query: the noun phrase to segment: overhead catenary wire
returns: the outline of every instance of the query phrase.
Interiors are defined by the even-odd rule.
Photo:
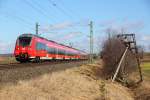
[[[25,0],[25,1],[28,5],[41,14],[45,15],[47,17],[48,17],[47,14],[44,11],[46,11],[43,7],[41,7],[41,5],[39,3],[34,1],[34,4],[36,4],[36,6],[35,5],[33,5],[33,3],[30,2],[28,0]],[[58,9],[61,13],[65,14],[66,16],[72,19],[73,17],[65,11],[64,9],[57,5],[56,3],[51,0],[48,0],[52,4],[52,6],[54,6],[55,8]],[[71,25],[71,28],[74,30]],[[36,6],[38,6],[38,8]],[[33,2],[33,1],[32,1]]]
[[[14,13],[2,12],[2,14],[4,14],[10,16],[23,22],[26,24],[30,25],[33,24],[23,18],[19,16],[12,14]]]
[[[50,17],[50,20],[54,20],[52,21],[57,22],[58,18],[57,20],[55,15],[54,17],[55,14],[51,14],[51,15],[48,14],[48,10],[41,6],[42,5],[37,2],[39,1],[33,1],[35,0],[31,1],[38,6],[41,10],[42,11],[44,11],[42,12],[46,14],[49,19]]]
[[[61,0],[59,0],[59,4],[60,2],[63,7],[64,8],[69,11],[66,11],[71,15],[72,15],[78,18],[80,16],[82,16],[73,10],[71,9],[70,9],[63,4],[65,3]]]
[[[54,6],[56,8],[62,13],[68,17],[72,19],[73,17],[73,16],[67,13],[64,9],[59,6],[54,2],[52,0],[48,0],[52,6]]]
[[[64,14],[70,18],[72,19],[72,16],[68,14],[65,10],[60,7],[54,2],[52,0],[48,0],[50,4],[60,11],[60,12]],[[42,7],[40,6],[41,5],[36,2],[36,3],[42,10]],[[74,30],[71,25],[70,27]]]
[[[48,0],[52,6],[53,6],[57,9],[62,13],[71,19],[73,19],[73,16],[72,16],[65,11],[64,9],[59,6],[54,2],[52,0]],[[74,30],[74,29],[71,25],[70,27]]]
[[[38,6],[39,7],[37,7],[27,0],[25,0],[23,1],[33,9],[45,17],[45,15],[48,19],[49,17],[51,21],[56,22],[56,21],[51,19],[47,14],[46,12],[45,14],[45,11],[43,11],[41,6],[40,6],[41,5],[36,2],[35,2]]]
[[[14,15],[11,13],[11,14],[7,12],[3,13],[4,12],[0,13],[4,16],[6,17],[4,18],[12,18],[13,20],[14,21],[19,24],[25,25],[27,27],[32,30],[33,30],[33,28],[29,27],[33,24],[27,21],[21,17]]]
[[[37,1],[34,1],[34,3],[35,3],[39,6],[37,7],[41,7],[39,8],[48,13],[49,11],[51,14],[51,11],[47,9],[46,9],[40,5]],[[56,16],[56,13],[50,15],[56,22],[57,21],[59,20],[57,19],[61,17]],[[48,7],[50,7],[49,5]],[[48,16],[49,16],[49,15],[48,15]]]

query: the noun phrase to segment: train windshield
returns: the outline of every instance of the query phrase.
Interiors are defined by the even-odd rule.
[[[32,37],[19,37],[19,45],[25,47],[25,46],[29,46],[31,41]]]

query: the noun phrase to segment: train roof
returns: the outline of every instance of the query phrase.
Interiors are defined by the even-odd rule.
[[[37,38],[43,39],[47,41],[55,43],[59,45],[67,47],[81,52],[86,53],[86,52],[72,47],[59,43],[52,40],[49,40],[43,37],[33,34],[23,34],[18,37],[25,36],[29,36],[34,37],[32,36],[37,37],[39,37]]]

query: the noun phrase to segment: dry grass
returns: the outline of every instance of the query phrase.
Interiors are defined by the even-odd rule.
[[[150,100],[150,84],[149,86],[150,82],[150,55],[147,55],[147,53],[144,57],[144,59],[143,59],[141,64],[142,72],[144,80],[140,85],[137,85],[139,86],[133,89],[133,90],[135,97],[136,100]]]
[[[121,85],[117,83],[115,83],[107,82],[106,86],[107,90],[107,94],[108,100],[134,100],[133,97],[134,97],[133,94],[134,93],[130,93],[132,92],[127,88],[126,88]]]
[[[0,88],[0,100],[101,100],[102,98],[102,93],[106,93],[104,95],[106,100],[133,100],[132,95],[127,88],[124,87],[116,83],[111,83],[108,81],[104,81],[105,85],[103,86],[106,92],[102,92],[100,88],[102,87],[102,82],[103,80],[97,77],[95,73],[94,73],[96,69],[100,67],[100,65],[96,64],[88,64],[90,65],[85,65],[78,67],[70,69],[67,69],[63,71],[56,72],[44,74],[36,78],[28,80],[21,80],[16,84],[12,85],[8,85],[1,87]]]
[[[95,81],[89,81],[85,78],[84,77],[66,70],[67,71],[61,72],[56,72],[51,74],[47,74],[33,80],[28,81],[21,81],[15,86],[6,87],[1,90],[0,95],[1,100],[10,100],[12,97],[12,100],[72,100],[70,99],[79,100],[93,100],[97,98],[99,98],[99,90],[98,86]]]
[[[135,99],[138,100],[150,100],[150,84],[149,86],[150,82],[150,81],[148,81],[144,80],[143,84],[142,82],[140,86],[133,90],[135,94]]]
[[[15,58],[16,57],[0,57],[0,64],[5,64],[12,63],[16,63],[17,62]]]
[[[142,62],[150,62],[150,53],[146,53],[145,52],[144,57],[142,60]]]

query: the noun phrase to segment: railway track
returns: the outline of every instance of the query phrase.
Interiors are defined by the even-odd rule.
[[[32,67],[37,67],[43,65],[52,65],[66,63],[76,62],[87,61],[85,60],[78,60],[66,61],[68,60],[64,61],[66,60],[62,61],[58,60],[60,61],[45,61],[38,63],[29,62],[27,63],[16,63],[4,64],[0,64],[0,70],[4,70],[15,69],[19,68]]]

